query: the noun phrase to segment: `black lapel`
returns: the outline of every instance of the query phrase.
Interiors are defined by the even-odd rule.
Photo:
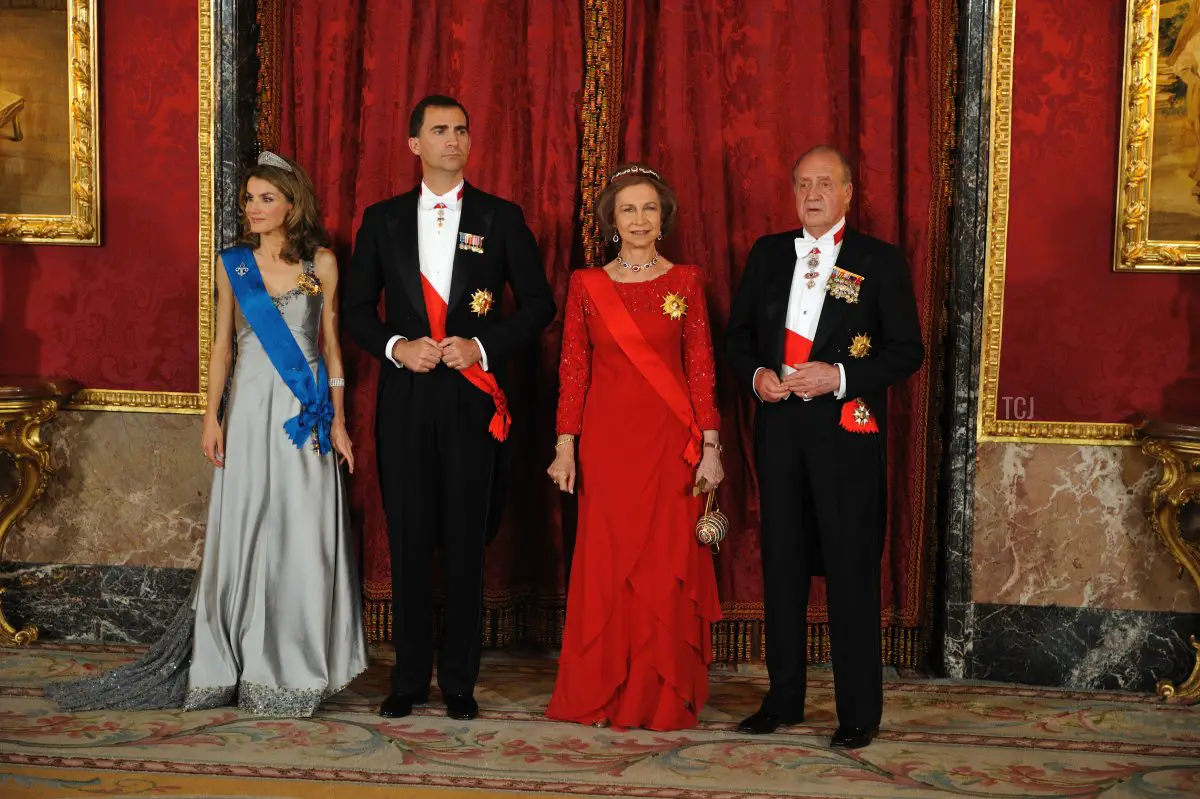
[[[768,354],[776,368],[782,363],[785,349],[786,329],[786,316],[790,299],[790,292],[796,266],[795,238],[802,235],[802,231],[796,230],[781,239],[776,251],[770,254],[770,270],[765,288],[766,294],[766,329],[772,332],[771,350]]]
[[[849,306],[848,301],[826,294],[812,347],[814,356],[830,338],[839,325]],[[835,266],[862,276],[862,252],[857,232],[847,227]]]
[[[492,210],[484,195],[468,183],[464,184],[459,227],[460,241],[463,234],[484,236],[484,247],[488,246],[488,236],[492,214]],[[448,299],[448,313],[453,310],[462,297],[472,277],[472,268],[478,255],[458,247],[456,242],[455,258],[453,262],[450,292]]]
[[[421,282],[418,233],[417,229],[419,188],[399,197],[386,218],[396,250],[396,264],[402,284],[414,308],[422,319],[428,319]]]

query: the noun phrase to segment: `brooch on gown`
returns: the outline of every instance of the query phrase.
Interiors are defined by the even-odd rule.
[[[853,337],[849,350],[850,356],[854,358],[863,358],[868,355],[871,347],[871,342],[870,337],[866,334],[859,334]]]
[[[836,298],[845,300],[849,303],[857,303],[861,286],[864,278],[857,274],[841,268],[834,267],[827,284],[827,292]]]
[[[307,271],[302,271],[297,279],[297,284],[301,291],[309,296],[316,296],[321,293],[321,285],[319,279],[313,274]]]
[[[491,311],[494,306],[494,298],[491,292],[486,289],[481,289],[474,292],[471,297],[470,306],[470,310],[479,317],[484,317]]]
[[[668,293],[664,298],[663,303],[661,307],[664,314],[673,320],[681,320],[686,314],[687,310],[686,297],[681,296],[673,293]]]

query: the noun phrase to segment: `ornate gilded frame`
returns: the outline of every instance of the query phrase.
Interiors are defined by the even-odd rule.
[[[191,414],[202,414],[207,404],[208,371],[213,325],[213,268],[215,248],[214,213],[215,118],[214,113],[216,92],[215,77],[214,0],[200,0],[198,7],[198,49],[199,107],[198,122],[199,178],[198,295],[199,316],[198,335],[199,367],[197,392],[176,392],[85,389],[76,394],[69,407],[73,409]]]
[[[1127,0],[1119,175],[1117,191],[1117,214],[1114,253],[1114,272],[1173,272],[1200,271],[1200,241],[1170,241],[1149,239],[1150,208],[1159,41],[1159,12],[1162,0]]]
[[[0,243],[11,242],[54,244],[100,245],[100,203],[97,98],[98,94],[96,0],[71,0],[68,7],[68,71],[71,200],[69,213],[60,215],[0,214]]]
[[[1016,0],[994,0],[990,95],[989,200],[987,224],[987,242],[977,438],[978,442],[1006,442],[1105,445],[1134,445],[1134,429],[1132,425],[1120,423],[1067,422],[1016,420],[1000,420],[997,415],[1008,229],[1013,64],[1014,60]]]

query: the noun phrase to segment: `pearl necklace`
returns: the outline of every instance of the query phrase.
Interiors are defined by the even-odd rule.
[[[660,255],[656,252],[653,258],[649,263],[643,264],[633,264],[626,261],[618,254],[617,259],[621,267],[635,273],[650,269],[657,265]]]

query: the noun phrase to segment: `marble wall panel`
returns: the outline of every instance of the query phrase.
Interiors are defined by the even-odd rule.
[[[44,495],[23,520],[10,530],[2,555],[4,560],[34,563],[97,564],[194,568],[200,563],[212,469],[199,450],[200,417],[184,415],[69,411],[61,414],[47,431],[57,471]]]
[[[1189,578],[1178,576],[1178,567],[1154,532],[1146,514],[1147,496],[1158,475],[1154,462],[1134,447],[1112,447],[991,443],[978,445],[972,554],[972,601],[989,604],[1058,606],[1095,609],[1200,613],[1200,592]]]

